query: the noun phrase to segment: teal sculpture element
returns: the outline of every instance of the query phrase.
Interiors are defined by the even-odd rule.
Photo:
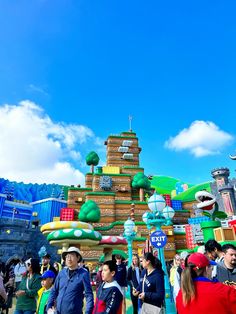
[[[39,258],[40,256],[41,262],[43,257],[44,256],[47,254],[46,247],[44,246],[42,246],[39,251],[38,254]]]

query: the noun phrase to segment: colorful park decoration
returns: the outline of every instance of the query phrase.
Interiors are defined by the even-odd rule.
[[[134,175],[136,176],[133,177],[132,186],[134,188],[139,189],[139,195],[141,203],[143,200],[144,202],[144,189],[149,190],[151,186],[151,184],[147,176],[146,176],[142,173],[140,172]]]
[[[92,230],[94,229],[92,225],[81,221],[53,221],[55,222],[50,222],[45,224],[41,227],[41,231],[44,235],[48,235],[50,232],[55,231],[62,229],[73,229],[71,228],[78,229],[88,229]]]
[[[79,213],[79,220],[86,222],[98,222],[100,219],[100,210],[97,204],[92,200],[88,200],[83,204]]]
[[[214,221],[210,220],[210,221],[201,222],[201,227],[203,234],[204,238],[204,242],[207,242],[208,240],[213,239],[215,238],[214,233],[214,229],[221,227],[221,222],[219,221]]]
[[[96,152],[92,151],[87,155],[86,159],[86,163],[87,165],[91,165],[91,171],[93,174],[94,170],[94,166],[97,166],[99,162],[99,157]]]
[[[198,203],[197,204],[197,208],[203,210],[212,210],[214,205],[216,201],[216,198],[210,193],[206,191],[198,191],[195,195],[195,199],[196,199]]]
[[[99,242],[102,238],[101,234],[97,231],[96,231],[89,229],[81,229],[75,228],[77,229],[62,229],[55,231],[51,232],[47,237],[47,241],[48,240],[50,244],[61,245],[66,246],[67,243],[69,247],[71,244],[84,245],[94,245],[99,243]]]
[[[221,227],[221,223],[220,220],[225,219],[227,216],[225,212],[216,210],[214,207],[216,200],[215,196],[213,194],[204,190],[202,191],[198,191],[195,195],[195,197],[197,201],[198,202],[196,206],[197,208],[202,210],[202,215],[208,217],[209,217],[210,221],[202,221],[200,224],[201,229],[203,233],[204,241],[205,242],[211,239],[214,239],[214,229]]]
[[[90,200],[84,203],[78,216],[81,221],[57,221],[46,224],[41,227],[41,231],[43,234],[47,234],[47,239],[51,245],[62,246],[62,251],[66,250],[69,246],[74,245],[78,247],[82,245],[87,246],[97,245],[100,241],[102,239],[102,235],[97,231],[95,231],[93,227],[89,222],[98,222],[100,218],[100,210],[97,204],[94,201]],[[63,211],[63,209],[60,210]]]
[[[51,245],[62,247],[62,251],[66,250],[69,246],[74,245],[78,247],[85,245],[89,246],[98,244],[102,238],[102,236],[99,232],[94,230],[93,226],[91,224],[79,221],[57,221],[55,222],[47,223],[41,227],[41,232],[48,237],[47,239]]]
[[[104,261],[112,259],[113,250],[116,249],[126,249],[127,245],[127,242],[125,238],[120,236],[103,236],[98,246],[99,248],[103,248],[104,257]],[[95,247],[94,249],[96,249]]]
[[[92,225],[88,223],[81,221],[58,221],[54,222],[48,223],[41,227],[41,232],[48,237],[47,239],[51,245],[60,246],[62,247],[62,251],[66,250],[69,246],[74,245],[78,247],[85,246],[89,246],[94,250],[103,248],[104,260],[108,260],[112,258],[112,253],[114,249],[122,248],[123,249],[127,247],[127,242],[124,237],[118,236],[103,236],[97,231],[95,231]],[[99,208],[97,205],[95,213],[94,214],[97,218]],[[89,219],[86,215],[84,219]],[[91,217],[92,221],[94,218],[92,215]]]
[[[218,218],[219,219],[225,219],[227,216],[225,212],[216,210],[214,207],[215,203],[216,203],[216,199],[214,195],[206,191],[198,191],[195,195],[195,197],[198,202],[196,206],[197,206],[197,208],[202,210],[203,211],[202,214],[208,217],[210,217],[211,220],[214,221]],[[212,211],[212,213],[208,212],[211,211]]]
[[[176,251],[186,249],[188,240],[192,240],[192,234],[186,232],[185,228],[195,230],[196,236],[196,243],[188,243],[191,245],[198,245],[198,241],[204,241],[215,236],[215,229],[222,228],[218,233],[223,235],[220,239],[226,238],[226,227],[236,231],[235,224],[230,225],[230,221],[235,220],[236,210],[236,178],[230,179],[230,170],[225,167],[213,169],[211,173],[214,180],[196,185],[192,185],[181,180],[165,176],[145,175],[144,170],[139,163],[139,155],[141,151],[136,134],[132,130],[120,134],[110,135],[105,142],[107,146],[107,160],[104,166],[99,165],[94,172],[94,166],[98,166],[99,158],[96,152],[91,152],[87,155],[86,162],[92,168],[85,176],[85,187],[77,186],[63,187],[63,193],[59,193],[62,187],[57,187],[57,193],[52,189],[50,198],[43,198],[29,204],[22,204],[12,201],[11,190],[7,193],[3,191],[0,195],[0,218],[15,220],[23,218],[34,226],[43,225],[41,230],[53,245],[66,247],[72,244],[85,247],[86,240],[88,244],[84,252],[84,257],[96,261],[102,253],[111,249],[109,243],[104,244],[101,237],[95,232],[99,232],[103,236],[120,236],[124,231],[124,223],[128,217],[132,215],[137,232],[133,242],[133,251],[141,254],[147,247],[145,240],[149,238],[149,233],[142,220],[142,215],[147,211],[147,201],[150,196],[150,188],[163,196],[167,205],[175,210],[175,214],[172,226],[165,230],[168,240],[165,250],[165,259],[172,259]],[[196,201],[195,193],[204,190],[212,195],[210,198],[203,200],[201,196]],[[14,240],[14,225],[13,222],[7,237]],[[199,216],[194,215],[194,205],[199,211]],[[41,194],[41,190],[33,189],[35,194]],[[90,248],[100,248],[95,254]],[[126,244],[121,248],[127,251]],[[235,154],[230,156],[235,161]],[[215,199],[215,210],[212,208]],[[79,214],[79,222],[76,215]],[[15,209],[18,213],[14,215]]]
[[[80,212],[78,216],[81,221],[57,221],[45,224],[41,228],[42,233],[47,236],[48,242],[52,245],[62,247],[62,252],[68,249],[68,247],[72,245],[81,248],[81,246],[92,247],[90,248],[94,250],[103,248],[104,260],[112,259],[112,253],[113,249],[122,248],[124,249],[127,245],[127,241],[123,237],[119,236],[102,236],[98,231],[94,230],[93,226],[89,222],[98,222],[100,218],[100,210],[97,204],[94,201],[90,200],[85,202],[81,208]]]
[[[158,176],[146,176],[139,164],[139,154],[141,149],[138,145],[138,139],[134,132],[130,131],[115,135],[110,135],[105,143],[107,147],[107,163],[103,166],[99,165],[95,171],[93,167],[99,164],[99,158],[96,152],[92,151],[86,156],[86,164],[92,167],[85,177],[85,187],[72,187],[67,189],[68,208],[73,208],[74,212],[78,214],[79,221],[61,221],[62,225],[52,228],[43,225],[42,232],[46,234],[50,244],[62,246],[73,244],[83,247],[84,257],[92,260],[104,254],[106,259],[119,246],[127,252],[127,244],[124,238],[120,243],[116,241],[124,231],[124,222],[132,214],[138,232],[133,241],[133,251],[140,253],[146,248],[146,242],[149,232],[141,219],[147,208],[147,203],[151,189],[159,192],[165,198],[167,215],[171,209],[175,209],[174,225],[166,227],[165,231],[168,239],[165,251],[165,257],[170,260],[178,250],[187,248],[186,241],[193,238],[190,229],[196,233],[195,243],[190,243],[189,250],[207,237],[212,236],[212,230],[220,225],[220,221],[212,221],[225,218],[225,213],[218,211],[218,205],[213,212],[214,203],[218,202],[218,194],[211,194],[211,183],[209,182],[195,186],[170,177]],[[216,183],[218,183],[218,172],[228,176],[226,169],[217,171],[213,175],[217,177]],[[199,216],[194,216],[193,204],[199,211]],[[102,237],[98,239],[95,232],[101,233]],[[68,216],[67,209],[61,218]],[[203,222],[202,231],[200,226]],[[163,183],[162,188],[159,182]]]

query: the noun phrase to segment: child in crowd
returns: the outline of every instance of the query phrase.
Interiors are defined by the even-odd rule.
[[[46,308],[49,296],[54,280],[56,276],[54,272],[50,270],[47,271],[42,274],[41,279],[41,283],[42,287],[38,292],[38,299],[37,310],[37,314],[46,314]]]
[[[121,314],[122,312],[123,295],[121,289],[121,288],[118,283],[114,280],[114,278],[116,271],[116,266],[115,262],[111,261],[107,261],[103,263],[102,278],[103,282],[100,286],[98,290],[97,295],[96,302],[93,310],[93,314],[101,314],[108,313],[112,314],[116,313],[117,314]]]

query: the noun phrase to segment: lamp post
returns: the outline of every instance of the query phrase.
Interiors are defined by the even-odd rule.
[[[174,302],[171,302],[170,295],[170,288],[167,271],[164,254],[164,246],[167,240],[166,235],[162,233],[161,226],[164,225],[171,225],[173,221],[171,221],[175,214],[174,210],[170,207],[166,206],[165,199],[160,195],[155,193],[148,199],[148,206],[151,212],[145,212],[142,217],[144,222],[149,230],[153,227],[156,227],[156,232],[162,235],[162,237],[159,237],[157,245],[158,252],[158,256],[162,264],[163,269],[165,274],[164,278],[165,286],[165,299],[166,313],[170,314],[172,313],[176,313],[175,305]]]
[[[132,261],[132,247],[133,239],[134,239],[136,234],[135,229],[135,225],[134,221],[132,221],[129,217],[128,219],[124,224],[124,230],[123,237],[127,240],[128,246],[128,268],[131,265]]]

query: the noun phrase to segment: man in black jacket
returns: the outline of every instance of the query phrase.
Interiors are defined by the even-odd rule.
[[[115,255],[116,264],[117,266],[117,270],[115,275],[115,279],[120,286],[124,297],[123,302],[123,313],[126,313],[126,307],[125,296],[127,285],[127,271],[125,263],[122,262],[122,258],[121,255],[117,255],[119,254]]]

